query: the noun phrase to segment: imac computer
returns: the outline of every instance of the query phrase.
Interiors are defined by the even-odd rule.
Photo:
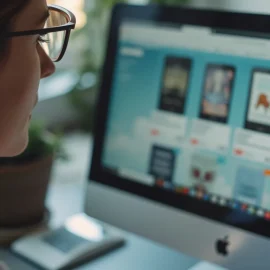
[[[176,7],[164,7],[156,5],[140,6],[122,4],[115,7],[112,14],[106,57],[101,78],[100,93],[97,108],[94,148],[85,203],[86,213],[96,218],[166,245],[189,255],[216,263],[231,270],[269,269],[270,261],[270,82],[270,16]]]

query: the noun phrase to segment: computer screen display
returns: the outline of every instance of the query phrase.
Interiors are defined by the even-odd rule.
[[[125,21],[120,28],[116,59],[102,157],[102,166],[119,176],[134,182],[175,194],[192,198],[198,202],[204,201],[230,209],[236,209],[253,217],[270,221],[270,41],[265,36],[242,32],[238,33],[220,29],[187,25],[173,25],[131,21]]]

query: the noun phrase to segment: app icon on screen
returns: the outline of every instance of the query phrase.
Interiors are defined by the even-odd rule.
[[[209,157],[198,153],[194,153],[191,157],[190,171],[189,176],[191,186],[197,191],[200,192],[207,193],[212,192],[214,184],[215,184],[217,175],[217,159],[215,158]]]
[[[168,56],[165,60],[162,81],[160,96],[158,109],[170,112],[181,114],[183,114],[185,110],[185,106],[189,84],[189,80],[191,69],[192,61],[188,58],[179,57],[175,56]]]
[[[230,108],[231,96],[232,98],[233,85],[235,77],[235,68],[231,66],[211,64],[209,64],[206,69],[202,98],[201,103],[201,108],[200,117],[204,119],[220,122],[227,122],[229,114]]]
[[[254,69],[252,73],[252,77],[251,81],[250,90],[249,100],[247,108],[247,112],[246,116],[245,127],[252,130],[265,133],[270,133],[270,70],[260,69]]]
[[[156,145],[153,145],[151,154],[150,159],[149,174],[154,176],[159,182],[163,181],[164,182],[172,182],[173,178],[175,162],[176,157],[174,149],[172,149]]]
[[[255,168],[250,167],[240,166],[237,170],[235,181],[234,194],[234,198],[244,203],[244,207],[247,204],[257,205],[257,206],[261,205],[262,197],[263,197],[264,181],[265,180],[264,173],[263,171]]]

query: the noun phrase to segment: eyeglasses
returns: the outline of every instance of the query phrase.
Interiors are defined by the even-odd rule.
[[[68,44],[71,30],[75,28],[76,23],[76,19],[73,13],[62,7],[55,5],[48,5],[49,16],[47,20],[43,29],[26,31],[12,32],[7,33],[6,36],[8,38],[24,36],[35,35],[40,35],[39,42],[45,51],[54,63],[60,61],[63,57],[66,51]]]

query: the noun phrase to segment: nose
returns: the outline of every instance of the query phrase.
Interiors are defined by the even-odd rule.
[[[55,64],[53,63],[51,59],[41,47],[40,50],[40,55],[41,73],[41,78],[45,78],[50,76],[54,73],[56,68],[55,69]]]

